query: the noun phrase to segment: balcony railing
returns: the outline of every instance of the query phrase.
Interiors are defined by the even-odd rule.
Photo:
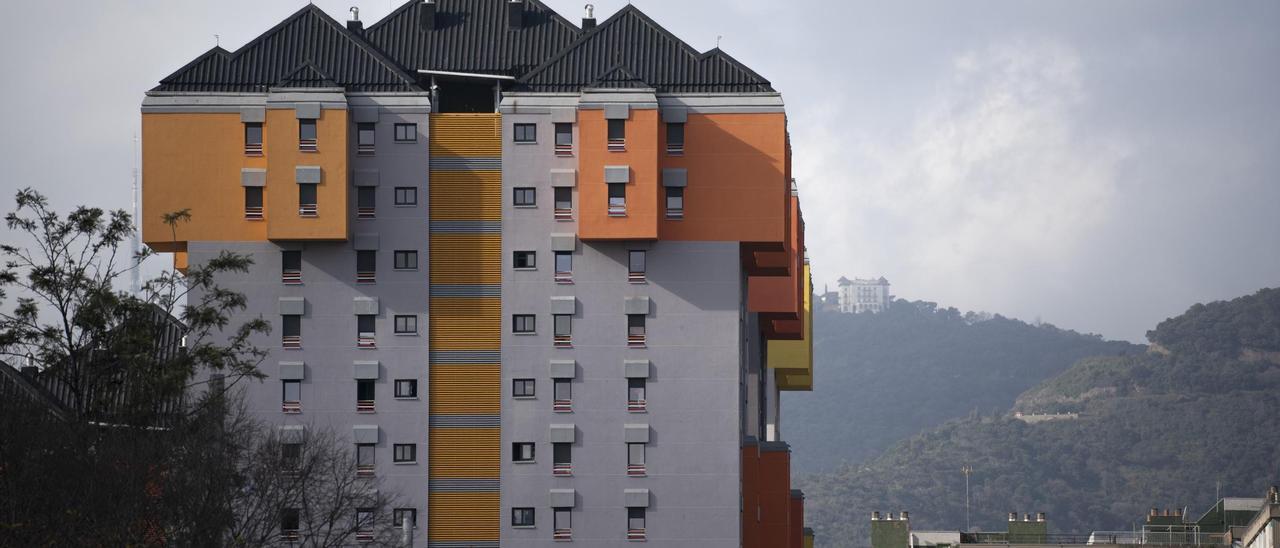
[[[625,151],[625,139],[608,139],[607,146],[608,151]]]
[[[358,400],[356,407],[357,412],[364,413],[371,413],[375,412],[375,400]]]
[[[572,272],[563,272],[557,271],[554,275],[554,281],[559,284],[573,284],[573,277]]]
[[[564,528],[562,529],[554,529],[553,534],[553,539],[556,541],[568,541],[572,540],[572,534],[571,529]]]
[[[244,212],[244,216],[246,220],[253,220],[255,221],[264,219],[264,207],[245,207]]]
[[[376,279],[376,271],[357,271],[356,276],[356,283],[375,283]]]
[[[572,347],[572,339],[571,335],[554,335],[553,345],[556,347],[561,348],[567,348]]]
[[[295,542],[300,540],[300,535],[299,531],[295,530],[282,530],[280,534],[280,540],[284,542]]]
[[[300,335],[283,335],[282,338],[282,348],[301,348],[301,339]]]
[[[569,221],[573,220],[573,212],[572,208],[554,208],[554,216],[555,220],[560,221]]]
[[[371,219],[376,217],[376,207],[361,206],[363,207],[357,207],[357,218],[366,219]]]
[[[642,464],[629,464],[627,467],[627,476],[632,477],[642,477],[647,475],[646,465]]]
[[[374,154],[375,148],[374,144],[357,144],[357,154],[366,156]]]
[[[667,154],[672,155],[682,155],[684,151],[684,144],[668,144],[666,148]]]
[[[301,139],[299,142],[299,150],[303,152],[318,152],[318,145],[317,140],[313,139]]]
[[[356,542],[367,543],[374,541],[374,533],[371,531],[358,531],[356,534]]]
[[[610,216],[625,216],[627,211],[625,205],[618,205],[610,204],[607,209],[607,214]]]
[[[646,272],[628,272],[628,281],[631,283],[646,283]]]
[[[376,337],[375,333],[361,332],[363,333],[358,333],[357,340],[357,348],[376,348]]]
[[[318,216],[318,208],[317,204],[301,204],[299,207],[299,216],[304,217],[314,217]]]
[[[563,157],[573,155],[573,144],[556,144],[554,150],[555,155]]]
[[[553,476],[564,477],[573,476],[572,463],[553,463]]]
[[[254,156],[259,156],[263,155],[263,147],[262,143],[245,143],[244,153],[247,155]]]
[[[643,529],[628,529],[627,534],[627,541],[645,541],[646,537],[645,530]]]
[[[642,347],[646,346],[646,336],[643,334],[629,334],[627,338],[627,345],[634,348],[637,347]]]
[[[553,401],[553,412],[572,412],[572,405],[571,400],[565,399],[557,399]]]
[[[642,399],[640,400],[628,400],[627,408],[629,412],[636,413],[641,413],[647,411],[647,401]]]
[[[287,284],[302,284],[302,275],[301,270],[288,269],[282,271],[282,283]]]
[[[669,219],[682,219],[684,213],[683,209],[676,209],[670,208],[666,210],[666,217]]]
[[[300,402],[294,401],[286,401],[282,403],[282,413],[293,414],[301,413],[302,407]]]

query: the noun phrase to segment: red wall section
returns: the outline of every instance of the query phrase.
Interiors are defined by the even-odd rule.
[[[626,150],[621,152],[607,151],[607,125],[603,110],[581,110],[578,117],[580,137],[579,188],[579,238],[583,240],[658,239],[659,205],[663,197],[660,187],[658,153],[659,146],[664,144],[666,135],[659,132],[659,111],[655,109],[632,109],[626,125]],[[628,165],[630,169],[630,181],[626,189],[627,213],[625,217],[612,217],[607,214],[607,187],[604,181],[604,166]]]

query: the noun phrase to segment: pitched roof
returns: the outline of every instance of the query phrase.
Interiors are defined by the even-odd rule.
[[[421,0],[411,0],[366,30],[365,37],[373,44],[411,70],[421,69],[514,76],[518,77],[569,45],[581,32],[576,26],[537,0],[524,0],[523,24],[516,28],[510,28],[505,0],[437,0],[436,23],[431,29],[420,24],[425,9]]]
[[[183,91],[264,92],[273,87],[343,87],[352,91],[421,91],[414,77],[403,70],[397,64],[315,6],[309,4],[280,23],[233,53],[217,47],[212,49],[164,79],[153,91]]]
[[[581,37],[558,54],[525,75],[519,82],[521,89],[540,92],[571,92],[610,81],[606,78],[621,66],[635,77],[625,82],[643,81],[659,92],[774,92],[768,81],[718,48],[700,53],[658,24],[633,5],[628,5],[595,28],[583,33]]]

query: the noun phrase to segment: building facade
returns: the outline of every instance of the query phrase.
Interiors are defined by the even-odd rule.
[[[852,280],[842,277],[838,281],[838,299],[840,313],[878,313],[884,311],[892,299],[890,292],[890,283],[883,277],[876,279],[856,279]]]
[[[269,318],[276,329],[257,343],[270,349],[265,381],[246,388],[251,412],[286,429],[329,428],[349,437],[362,472],[401,494],[400,516],[416,516],[415,543],[435,547],[537,546],[566,541],[605,546],[641,541],[664,546],[803,546],[803,494],[790,489],[789,448],[783,440],[779,391],[812,389],[812,294],[798,190],[790,176],[791,153],[783,101],[769,82],[720,50],[698,53],[631,5],[598,24],[590,15],[575,25],[535,0],[412,0],[371,26],[338,22],[309,5],[234,53],[215,48],[161,81],[143,100],[143,239],[184,269],[232,250],[254,258],[251,270],[218,281],[250,297],[242,318]],[[171,229],[159,216],[184,208],[192,219]]]

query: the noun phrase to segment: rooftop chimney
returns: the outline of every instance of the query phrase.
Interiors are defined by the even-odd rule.
[[[1008,521],[1011,522],[1016,522],[1017,520],[1018,513],[1016,512],[1010,512],[1008,515]]]
[[[586,4],[584,8],[585,10],[584,17],[582,21],[582,30],[590,30],[596,26],[596,20],[594,16],[594,6],[591,4]]]
[[[901,519],[904,520],[908,520],[909,515],[907,511],[902,511],[901,514]]]
[[[524,19],[524,4],[523,0],[507,0],[507,7],[509,28],[514,29],[518,29],[523,27]]]
[[[351,19],[347,21],[346,25],[348,30],[357,33],[363,33],[363,24],[359,19],[359,8],[354,6],[349,9],[351,13]]]
[[[436,11],[437,6],[435,0],[423,0],[419,12],[420,16],[419,25],[422,30],[432,30],[436,28],[436,20],[437,16]]]
[[[871,517],[872,521],[879,521],[880,519],[880,512],[878,511],[873,511]]]
[[[1036,521],[1039,522],[1045,522],[1046,520],[1046,513],[1044,512],[1038,512],[1036,516]]]

